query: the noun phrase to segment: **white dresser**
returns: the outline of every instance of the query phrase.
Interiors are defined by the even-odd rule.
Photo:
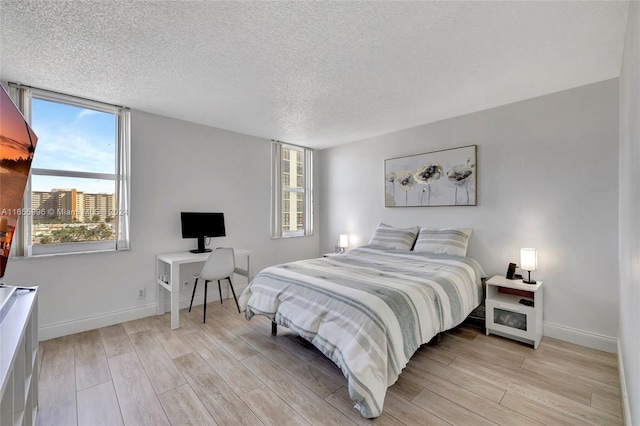
[[[38,339],[37,302],[38,292],[37,287],[25,288],[6,286],[0,286],[0,376],[2,385],[1,389],[0,412],[0,426],[35,425],[38,402],[37,380],[38,376]]]

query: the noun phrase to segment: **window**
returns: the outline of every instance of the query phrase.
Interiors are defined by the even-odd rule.
[[[14,99],[38,136],[38,143],[32,164],[31,174],[23,202],[23,214],[17,226],[18,242],[15,254],[20,256],[105,250],[120,250],[129,248],[129,125],[129,109],[34,88],[11,84],[11,88]]]
[[[312,204],[312,150],[274,141],[272,145],[272,205],[271,238],[279,238],[310,235],[313,233],[312,222],[313,211]]]

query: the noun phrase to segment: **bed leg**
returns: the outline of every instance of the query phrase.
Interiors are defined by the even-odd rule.
[[[428,345],[436,345],[440,343],[442,338],[442,333],[437,333],[428,343]]]
[[[277,324],[273,321],[272,320],[271,327],[271,334],[272,336],[276,336],[277,334]]]

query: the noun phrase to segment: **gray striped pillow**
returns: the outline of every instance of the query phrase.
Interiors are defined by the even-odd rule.
[[[417,227],[403,228],[397,228],[381,223],[376,229],[369,243],[371,245],[402,250],[411,250],[418,234],[419,228]]]
[[[413,251],[420,252],[424,252],[438,254],[446,254],[462,256],[466,256],[468,241],[472,232],[472,228],[445,229],[421,228]]]

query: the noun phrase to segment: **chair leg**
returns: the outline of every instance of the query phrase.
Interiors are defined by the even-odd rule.
[[[197,279],[196,277],[193,290],[190,304],[189,311],[190,313],[191,311],[191,310],[195,294],[198,281],[198,277]]]
[[[210,281],[206,280],[205,281],[205,287],[204,300],[203,311],[204,309],[203,319],[203,323],[206,323],[206,308],[207,300],[208,282]]]
[[[235,291],[234,291],[231,279],[230,277],[227,277],[228,281],[229,281],[230,287],[231,290],[236,304],[239,312],[240,314],[241,312],[238,301],[236,297]]]
[[[221,285],[220,280],[216,280],[218,281],[219,294],[220,298],[220,302],[221,304],[223,303],[221,291]]]

